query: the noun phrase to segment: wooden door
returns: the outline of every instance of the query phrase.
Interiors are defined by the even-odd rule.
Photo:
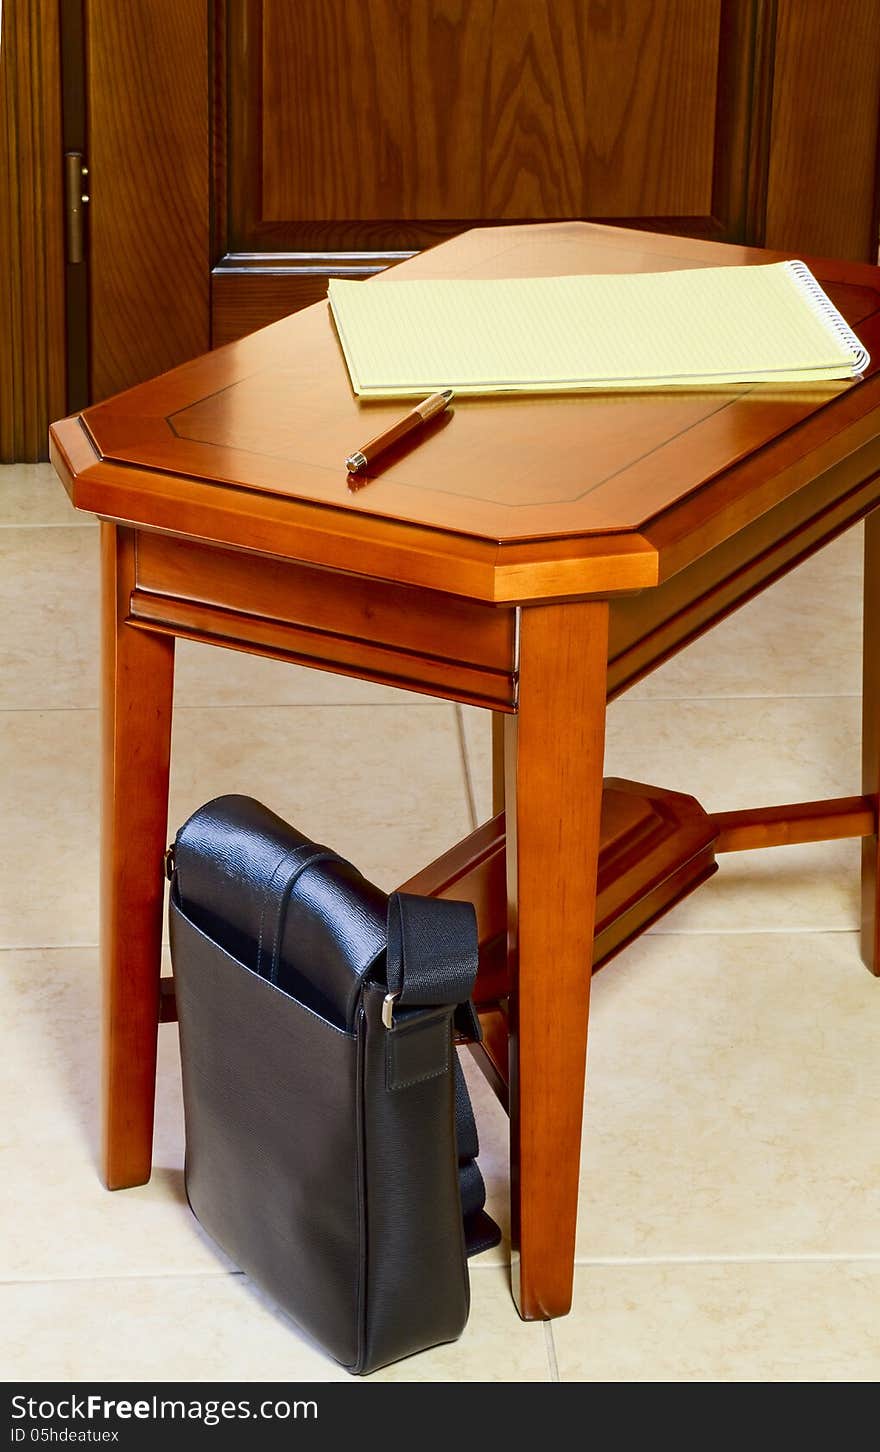
[[[91,383],[99,398],[322,297],[329,276],[365,277],[460,229],[502,222],[582,217],[845,256],[868,257],[875,245],[875,166],[880,106],[880,0],[586,0],[213,0],[86,0],[91,218]]]

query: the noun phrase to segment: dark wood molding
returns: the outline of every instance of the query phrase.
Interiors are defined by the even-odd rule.
[[[713,181],[712,216],[716,226],[715,239],[759,246],[763,239],[766,205],[766,173],[769,148],[777,0],[722,0],[717,87],[717,119]],[[678,231],[696,235],[695,229],[686,222]]]
[[[0,352],[0,461],[37,460],[48,455],[48,423],[65,410],[64,228],[59,27],[58,0],[8,0],[3,7],[0,53]]]
[[[752,19],[751,42],[751,77],[747,158],[748,185],[742,227],[742,240],[753,246],[765,246],[767,210],[767,192],[776,63],[776,48],[778,0],[757,0]]]

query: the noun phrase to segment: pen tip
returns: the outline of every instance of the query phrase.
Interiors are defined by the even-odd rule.
[[[451,389],[445,389],[441,391],[443,399],[448,403],[454,398],[454,391]]]

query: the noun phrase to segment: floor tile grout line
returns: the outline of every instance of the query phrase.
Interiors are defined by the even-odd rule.
[[[880,1251],[864,1251],[780,1255],[766,1254],[683,1256],[669,1255],[638,1258],[611,1257],[577,1258],[574,1270],[598,1269],[707,1266],[796,1265],[818,1266],[855,1264],[880,1265]],[[100,1281],[185,1280],[207,1280],[219,1282],[228,1277],[246,1277],[246,1273],[237,1267],[206,1267],[188,1270],[95,1270],[91,1273],[29,1276],[0,1273],[0,1287],[68,1285]],[[559,1380],[555,1343],[552,1337],[552,1322],[544,1322],[547,1353],[553,1380]],[[482,1266],[469,1265],[470,1275],[509,1272],[509,1263],[493,1262]]]
[[[545,1348],[547,1356],[551,1382],[557,1383],[561,1382],[552,1327],[552,1321],[547,1320],[543,1322]]]
[[[687,703],[739,701],[743,702],[764,701],[858,699],[862,696],[860,691],[820,692],[797,691],[799,692],[764,692],[686,695],[682,694],[661,695],[641,695],[632,699],[629,704],[636,705],[667,704],[673,702]],[[617,698],[620,702],[626,700],[625,695]]]
[[[381,707],[393,707],[397,709],[435,707],[450,704],[442,698],[429,698],[400,689],[399,698],[392,700],[319,700],[221,701],[175,702],[174,710],[214,710],[299,709],[340,707],[363,709]],[[790,702],[820,700],[825,701],[860,700],[862,694],[858,692],[836,693],[761,694],[749,696],[693,696],[649,697],[629,704],[653,706],[678,702],[683,704],[784,701]],[[12,713],[66,711],[96,711],[101,708],[96,704],[0,706],[0,712]],[[462,707],[453,702],[458,717]],[[463,737],[464,729],[462,720],[461,731]]]
[[[341,700],[316,701],[246,702],[223,702],[175,703],[174,709],[175,713],[183,711],[226,710],[230,711],[284,709],[302,710],[339,708],[346,709],[359,709],[393,708],[398,710],[421,709],[449,704],[445,701],[421,700],[407,700],[351,701]],[[98,713],[101,708],[96,704],[87,705],[0,706],[0,714],[12,714],[69,712]]]
[[[218,1264],[214,1269],[207,1267],[188,1270],[117,1270],[103,1271],[97,1268],[91,1273],[29,1276],[23,1275],[0,1274],[0,1287],[72,1284],[109,1280],[197,1280],[206,1279],[219,1281],[226,1277],[247,1277],[247,1273],[236,1266],[226,1267]],[[477,1266],[470,1264],[468,1268],[470,1275],[494,1272],[509,1272],[509,1262],[493,1262]]]
[[[799,927],[792,925],[777,926],[766,925],[745,928],[715,927],[684,929],[664,929],[652,927],[640,936],[640,940],[664,937],[697,937],[776,936],[788,934],[807,935],[856,934],[860,933],[860,924],[855,922],[851,925],[823,926],[816,925]]]
[[[448,703],[439,698],[405,700],[406,693],[401,692],[401,699],[389,700],[274,700],[255,702],[203,701],[174,703],[174,713],[182,711],[300,710],[342,708],[359,710],[383,708],[396,710],[434,708]],[[772,701],[806,701],[811,700],[834,701],[857,700],[861,698],[858,692],[822,695],[793,695],[740,697],[736,696],[698,697],[657,697],[638,704],[657,705],[679,703],[689,705],[739,701],[767,702]],[[64,712],[99,712],[99,704],[84,704],[66,705],[0,705],[0,714],[46,714]],[[470,796],[474,796],[473,780],[468,762],[467,770]],[[474,826],[478,825],[474,808]],[[456,705],[456,714],[462,709]]]
[[[719,928],[660,931],[653,929],[640,936],[640,941],[661,937],[679,938],[704,937],[753,937],[795,935],[799,936],[858,935],[860,930],[858,923],[851,926],[827,927],[801,927],[789,926],[778,928],[771,927]],[[47,952],[59,952],[93,950],[97,951],[100,945],[95,941],[75,941],[59,943],[0,943],[0,953]],[[167,940],[163,939],[163,946],[167,946]]]
[[[68,521],[57,521],[41,523],[27,522],[0,522],[0,530],[31,530],[54,529],[86,529],[97,530],[97,521],[86,521],[76,519]]]
[[[459,751],[464,777],[467,805],[471,831],[475,831],[479,823],[476,805],[476,798],[474,782],[470,764],[463,711],[460,703],[455,703],[454,708]]]
[[[0,953],[53,952],[92,951],[97,952],[100,945],[96,942],[73,942],[60,944],[8,944],[0,943]]]
[[[142,1271],[128,1271],[122,1270],[107,1272],[96,1271],[92,1274],[83,1274],[52,1276],[14,1277],[0,1275],[0,1287],[25,1286],[50,1286],[58,1284],[67,1285],[109,1280],[198,1280],[207,1279],[219,1281],[225,1277],[245,1277],[245,1272],[236,1267],[225,1268],[218,1266],[216,1270]]]

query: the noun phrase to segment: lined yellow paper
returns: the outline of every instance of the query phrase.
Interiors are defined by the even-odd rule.
[[[532,392],[630,388],[711,386],[745,382],[809,382],[858,377],[871,359],[803,262],[766,265],[633,274],[588,275],[500,280],[389,280],[378,285],[334,279],[329,284],[330,304],[355,392],[363,396],[415,395],[450,386],[460,393]]]

